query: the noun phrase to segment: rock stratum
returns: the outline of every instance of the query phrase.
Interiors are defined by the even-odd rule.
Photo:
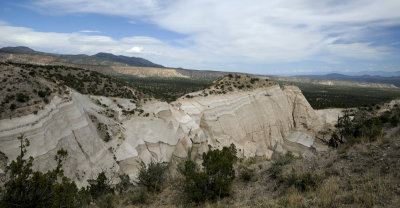
[[[19,152],[19,142],[17,138],[22,135],[30,140],[28,155],[35,157],[34,168],[44,171],[55,167],[54,157],[58,149],[65,148],[69,153],[64,165],[65,174],[72,179],[80,186],[86,185],[87,179],[92,178],[99,172],[104,170],[111,176],[121,173],[126,173],[132,178],[136,177],[141,161],[147,163],[152,160],[176,165],[182,160],[189,158],[200,161],[202,153],[212,148],[221,148],[232,143],[236,145],[239,157],[261,157],[272,158],[274,154],[290,151],[298,155],[306,156],[314,151],[324,150],[324,146],[316,139],[322,129],[334,124],[335,120],[326,117],[336,118],[340,111],[328,111],[324,113],[314,111],[298,88],[294,86],[280,86],[276,84],[252,89],[205,96],[202,92],[196,92],[170,103],[152,100],[142,104],[136,104],[127,99],[106,97],[81,94],[71,89],[67,94],[54,96],[44,108],[36,113],[14,118],[0,120],[0,151],[6,155],[8,164],[17,157]]]

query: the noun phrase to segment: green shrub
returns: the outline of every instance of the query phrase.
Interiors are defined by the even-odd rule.
[[[250,164],[255,164],[257,162],[257,158],[255,157],[251,157],[247,159],[246,162],[247,164],[252,165]]]
[[[165,174],[167,167],[163,163],[151,161],[147,166],[144,162],[141,162],[141,166],[139,170],[138,179],[138,184],[145,187],[149,192],[160,192],[162,188],[165,178]]]
[[[354,134],[355,123],[353,122],[352,121],[349,114],[347,113],[346,112],[343,116],[338,118],[338,122],[336,125],[337,128],[339,133],[340,139],[341,141],[343,137],[347,137]]]
[[[109,142],[112,138],[110,134],[108,133],[110,132],[106,132],[103,139],[104,142]]]
[[[35,76],[35,72],[34,71],[30,71],[28,74],[31,76]]]
[[[94,200],[102,196],[113,192],[113,190],[111,187],[111,182],[106,176],[104,171],[103,171],[99,173],[96,179],[90,179],[88,180],[89,186],[87,187],[87,191],[89,192],[91,196]]]
[[[316,175],[312,174],[309,172],[304,173],[299,175],[296,173],[294,169],[292,169],[292,171],[289,175],[284,178],[284,180],[289,186],[293,186],[299,190],[300,191],[306,191],[315,190],[315,188],[319,185],[320,181],[319,177]]]
[[[210,179],[208,175],[204,172],[199,171],[199,169],[196,164],[196,163],[190,160],[188,160],[184,162],[184,163],[179,169],[180,173],[185,177],[184,184],[184,194],[187,196],[189,200],[194,202],[197,203],[203,202],[209,198],[209,196],[213,196],[214,195],[213,191],[209,188]]]
[[[137,188],[135,189],[130,191],[129,195],[129,199],[130,203],[134,205],[139,204],[145,204],[148,200],[149,196],[147,191],[146,188]]]
[[[255,179],[255,170],[253,169],[249,169],[251,168],[244,167],[244,169],[243,167],[239,173],[240,178],[245,181],[247,182]]]
[[[41,97],[44,97],[48,94],[46,93],[48,92],[44,91],[41,90],[36,93]]]
[[[18,138],[21,142],[20,147],[20,153],[16,160],[11,162],[8,168],[10,172],[9,179],[5,184],[0,203],[0,207],[69,207],[79,207],[79,202],[78,189],[75,183],[64,176],[62,168],[62,163],[68,153],[62,149],[58,151],[55,157],[57,164],[56,168],[45,173],[32,170],[33,159],[31,156],[27,161],[24,157],[26,153],[26,149],[29,145],[29,141],[22,136]]]
[[[203,171],[200,171],[196,163],[190,160],[188,160],[179,166],[179,172],[185,177],[184,184],[184,192],[189,200],[196,203],[201,203],[207,200],[213,200],[230,195],[232,181],[235,177],[235,170],[234,172],[233,164],[237,161],[236,150],[235,146],[232,144],[229,148],[225,147],[221,150],[210,150],[206,153],[203,153]]]
[[[12,103],[10,106],[11,111],[12,110],[15,110],[16,108],[16,104]]]
[[[109,193],[109,194],[104,195],[101,197],[96,201],[96,205],[100,208],[111,208],[115,207],[115,196],[113,194]]]
[[[123,193],[124,191],[129,189],[129,188],[133,186],[133,185],[130,180],[129,176],[127,174],[123,174],[119,176],[120,180],[120,181],[116,186],[116,188],[119,193]]]
[[[251,78],[250,82],[253,84],[254,84],[254,83],[259,81],[259,78]]]
[[[29,96],[22,93],[17,93],[16,98],[17,96],[17,101],[20,102],[27,102],[29,100]]]
[[[8,95],[4,98],[6,99],[2,102],[7,103],[8,103],[13,100],[15,99],[15,95]],[[10,89],[7,89],[8,92]]]
[[[54,200],[52,208],[53,207],[80,207],[80,202],[78,193],[78,189],[74,181],[72,181],[68,178],[67,177],[63,177],[61,181],[61,183],[55,183],[53,186],[54,196],[53,200]]]
[[[396,115],[395,115],[391,117],[390,121],[391,125],[395,127],[396,126],[399,124],[400,120],[398,116]]]
[[[332,133],[331,138],[328,143],[328,146],[335,148],[337,148],[339,144],[340,141],[338,135],[336,133]]]
[[[294,158],[294,155],[290,152],[285,153],[287,154],[281,155],[276,159],[276,160],[272,162],[272,165],[270,169],[269,168],[269,173],[270,173],[272,178],[278,178],[280,175],[282,171],[282,166],[286,165],[292,162]]]
[[[221,150],[215,149],[217,150],[211,150],[206,153],[203,153],[203,162],[202,164],[206,173],[210,177],[211,183],[211,187],[215,194],[218,193],[218,196],[221,197],[229,195],[230,191],[230,186],[232,182],[235,177],[235,173],[233,165],[237,160],[236,152],[236,147],[232,144],[229,148],[225,147]]]
[[[381,115],[382,116],[368,118],[368,119],[362,117],[358,118],[351,119],[347,113],[343,117],[339,117],[337,127],[340,138],[338,142],[342,143],[345,141],[350,144],[354,144],[359,143],[363,141],[369,142],[376,141],[378,137],[382,136],[382,130],[383,124],[391,122],[391,114],[393,113],[388,111]],[[330,144],[334,145],[334,141],[330,141],[329,145]]]
[[[377,137],[381,136],[382,135],[382,131],[381,124],[371,123],[373,124],[365,124],[361,126],[358,130],[361,134],[360,136],[364,138],[366,138],[370,141],[376,141]]]

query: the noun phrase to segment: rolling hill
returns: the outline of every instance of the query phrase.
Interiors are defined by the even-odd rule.
[[[157,64],[145,59],[136,57],[131,57],[119,55],[119,56],[108,53],[98,53],[91,56],[83,54],[73,55],[69,55],[55,54],[39,52],[27,47],[23,46],[16,47],[5,47],[0,49],[0,53],[4,56],[4,54],[21,54],[40,55],[52,58],[49,64],[53,64],[55,62],[66,63],[70,63],[84,65],[95,65],[118,66],[130,66],[147,67],[151,67],[164,68],[164,66]]]

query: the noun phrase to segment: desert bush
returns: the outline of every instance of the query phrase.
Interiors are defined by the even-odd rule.
[[[359,143],[364,142],[369,142],[376,141],[382,134],[382,128],[385,123],[391,122],[391,117],[392,112],[386,112],[380,116],[368,118],[362,118],[364,117],[358,118],[350,119],[350,116],[346,113],[343,117],[339,117],[337,126],[339,136],[340,136],[339,140],[335,139],[335,141],[329,141],[329,144],[335,145],[341,143],[345,141],[350,145]]]
[[[320,180],[318,176],[313,174],[309,172],[304,173],[300,174],[297,174],[295,170],[293,168],[292,171],[288,176],[284,177],[284,182],[286,182],[289,186],[293,186],[299,190],[300,191],[306,191],[315,190],[315,189],[319,184]]]
[[[336,133],[332,133],[330,140],[328,142],[328,146],[335,148],[337,148],[340,142],[338,135]]]
[[[398,125],[400,121],[399,116],[395,115],[391,117],[390,121],[391,125],[395,127],[396,126]]]
[[[254,84],[254,83],[259,81],[259,78],[251,78],[250,82],[253,84]]]
[[[110,132],[106,132],[103,139],[104,142],[109,142],[112,138],[110,134],[108,133]]]
[[[211,191],[213,190],[208,189],[210,181],[210,179],[208,175],[204,172],[200,171],[196,163],[190,160],[188,160],[184,162],[184,164],[179,168],[179,172],[185,177],[184,184],[184,193],[190,202],[191,201],[198,203],[203,202],[209,198],[209,195],[215,194]]]
[[[11,162],[8,168],[10,174],[9,179],[4,186],[4,191],[0,203],[0,207],[69,207],[79,207],[78,189],[75,183],[63,175],[62,163],[68,153],[62,149],[58,151],[55,157],[57,164],[56,168],[45,173],[32,170],[33,158],[25,159],[26,149],[29,145],[29,141],[22,136],[18,138],[21,142],[20,147],[20,153],[16,160]]]
[[[36,93],[40,96],[38,97],[43,97],[41,98],[48,96],[46,95],[50,95],[50,93],[51,93],[49,88],[46,88],[46,90],[40,90]]]
[[[16,108],[16,104],[12,103],[10,106],[11,111],[12,110],[15,110]]]
[[[292,187],[291,187],[286,191],[285,195],[277,200],[277,204],[274,206],[274,204],[271,205],[271,207],[277,207],[294,208],[306,208],[310,207],[305,199],[301,193],[296,188]]]
[[[337,127],[340,138],[340,141],[344,140],[343,139],[343,137],[347,137],[354,134],[355,123],[354,123],[350,117],[350,115],[346,112],[343,116],[339,117],[338,120],[337,124],[335,126]]]
[[[88,181],[89,187],[88,185],[87,190],[90,194],[93,200],[95,200],[101,196],[114,192],[111,186],[112,182],[106,176],[105,172],[103,171],[98,174],[96,179],[89,179]]]
[[[268,170],[271,175],[272,178],[278,178],[281,174],[282,170],[282,166],[286,165],[290,163],[294,160],[294,155],[290,152],[285,153],[287,154],[281,155],[276,159],[276,160],[272,162],[272,165],[270,169]]]
[[[255,164],[257,162],[257,158],[255,157],[249,157],[246,161],[247,164],[252,165],[250,164]]]
[[[165,177],[167,166],[160,162],[151,161],[147,166],[144,162],[141,162],[141,166],[139,170],[138,179],[138,184],[144,187],[150,192],[160,192],[162,189],[163,184],[165,180]]]
[[[148,200],[149,196],[146,188],[139,187],[139,188],[134,189],[129,192],[129,200],[131,204],[135,205],[140,204],[144,204],[148,202]]]
[[[130,180],[129,176],[127,174],[123,174],[119,176],[120,180],[120,181],[116,186],[116,190],[120,193],[122,193],[127,190],[131,187],[133,186],[133,185]]]
[[[233,144],[229,147],[225,147],[221,150],[210,150],[206,153],[203,153],[203,171],[201,171],[195,162],[188,160],[179,166],[179,171],[184,177],[184,192],[189,200],[196,203],[201,203],[207,200],[213,200],[230,195],[232,181],[235,177],[235,173],[233,165],[237,160],[236,152],[236,148]]]
[[[16,98],[18,102],[25,102],[29,101],[29,96],[23,93],[17,93]]]
[[[253,169],[251,169],[247,167],[243,167],[240,171],[239,174],[240,178],[245,181],[247,181],[247,182],[255,179],[256,173],[255,175],[255,170]]]
[[[104,195],[101,197],[96,201],[96,205],[100,208],[111,208],[115,207],[115,204],[116,198],[113,194],[109,193],[105,195]]]
[[[7,95],[4,100],[3,102],[5,103],[9,103],[11,101],[15,99],[15,95]]]

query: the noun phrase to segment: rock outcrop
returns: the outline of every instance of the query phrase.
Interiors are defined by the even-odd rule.
[[[99,137],[96,128],[92,123],[87,114],[83,106],[90,103],[84,103],[80,102],[79,98],[84,96],[74,92],[69,98],[62,98],[55,96],[50,104],[46,105],[45,108],[37,113],[11,119],[0,120],[0,151],[4,153],[8,158],[8,163],[18,157],[20,144],[17,138],[21,135],[30,140],[30,145],[27,149],[27,155],[34,157],[34,168],[42,171],[46,171],[55,167],[56,165],[54,157],[58,149],[63,148],[68,151],[68,157],[65,164],[65,174],[69,177],[78,182],[78,185],[82,185],[85,181],[102,170],[118,171],[119,167],[115,163],[104,142]]]
[[[263,157],[270,158],[275,153],[289,150],[300,155],[310,154],[316,143],[314,137],[323,124],[297,87],[273,85],[244,91],[238,91],[216,95],[183,97],[172,103],[153,101],[137,106],[126,99],[82,95],[72,90],[65,98],[55,96],[50,104],[36,114],[10,119],[0,120],[0,151],[6,155],[9,162],[17,157],[19,144],[17,138],[22,134],[32,142],[27,153],[35,158],[34,168],[44,171],[54,167],[55,163],[53,158],[58,148],[65,148],[69,154],[65,164],[66,175],[76,181],[79,186],[85,185],[87,180],[103,170],[109,173],[128,173],[132,178],[136,176],[141,160],[148,164],[151,160],[175,164],[187,157],[198,161],[203,153],[212,148],[221,148],[232,143],[236,145],[240,157]],[[104,135],[108,135],[112,139],[106,143]]]

